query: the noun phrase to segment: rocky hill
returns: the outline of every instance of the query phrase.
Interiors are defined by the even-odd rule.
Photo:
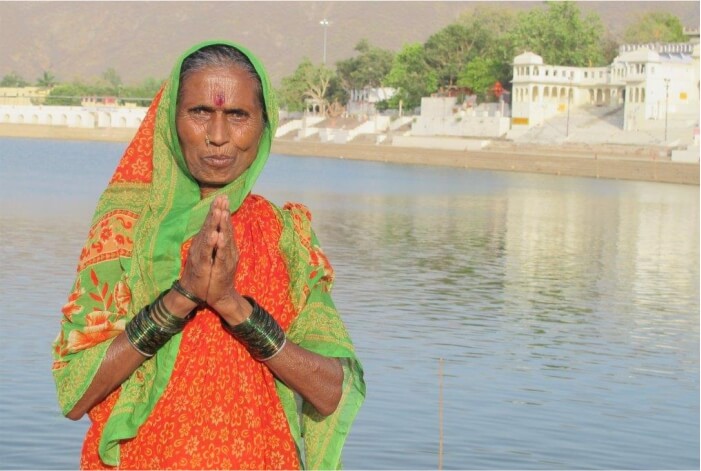
[[[34,81],[45,70],[51,71],[61,80],[96,78],[109,67],[114,67],[126,83],[135,83],[147,77],[164,78],[177,55],[196,41],[213,38],[225,38],[240,42],[259,54],[269,69],[275,84],[292,71],[304,56],[321,63],[323,53],[323,28],[318,22],[326,17],[331,23],[327,30],[327,63],[332,63],[352,56],[354,47],[360,39],[367,38],[373,45],[397,51],[404,43],[421,42],[481,2],[437,1],[407,1],[295,2],[291,1],[231,2],[224,1],[206,2],[122,2],[0,1],[0,77],[14,70],[29,81]],[[699,28],[699,1],[668,2],[634,1],[600,2],[578,2],[583,12],[597,12],[611,31],[618,34],[639,14],[649,11],[666,11],[678,15],[686,26]],[[500,7],[522,10],[543,6],[543,2],[491,2]]]

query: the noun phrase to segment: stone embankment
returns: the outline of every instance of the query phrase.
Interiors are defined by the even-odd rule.
[[[650,181],[699,185],[699,163],[671,162],[668,157],[662,157],[655,151],[637,155],[611,146],[597,147],[593,146],[501,145],[477,151],[462,151],[400,147],[385,145],[336,144],[278,139],[274,143],[272,151],[278,154],[340,158],[403,164],[447,166],[472,169],[521,172],[627,180]]]
[[[464,151],[402,147],[385,144],[361,143],[334,144],[311,140],[276,139],[272,151],[278,154],[352,159],[402,164],[445,166],[473,169],[522,172],[586,177],[688,184],[699,185],[699,163],[671,162],[663,148],[645,146],[587,145],[561,144],[555,145],[533,144],[517,144],[506,141],[495,141],[481,150]],[[34,125],[0,124],[0,137],[19,137],[127,142],[131,139],[135,129],[95,129]]]

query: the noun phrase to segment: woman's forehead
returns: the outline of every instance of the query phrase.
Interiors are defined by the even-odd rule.
[[[256,100],[258,89],[257,81],[245,70],[232,66],[230,67],[211,67],[192,72],[186,77],[181,85],[182,98],[186,100],[191,99],[203,99],[208,98],[218,106],[222,105],[233,100]]]

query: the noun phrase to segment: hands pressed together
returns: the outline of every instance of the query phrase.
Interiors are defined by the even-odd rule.
[[[237,324],[245,320],[251,312],[251,305],[235,290],[233,281],[239,258],[239,254],[235,244],[228,199],[223,194],[215,198],[200,231],[194,236],[180,281],[183,288],[206,302],[209,307],[231,325]],[[174,307],[173,313],[179,310]]]
[[[219,195],[214,201],[199,233],[194,236],[180,281],[181,287],[193,295],[201,299],[227,323],[232,327],[242,323],[251,315],[254,307],[234,289],[234,278],[239,258],[239,254],[235,244],[228,198]],[[344,373],[338,358],[328,358],[309,351],[289,341],[279,354],[266,363],[274,375],[306,399],[323,415],[331,414],[339,404]],[[112,343],[90,387],[66,417],[77,420],[124,381],[146,358],[131,345],[125,332]],[[162,299],[171,315],[185,318],[196,306],[196,302],[172,289]]]

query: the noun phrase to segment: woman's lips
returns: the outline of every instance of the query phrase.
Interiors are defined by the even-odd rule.
[[[234,161],[234,157],[226,155],[211,155],[205,156],[202,160],[208,165],[212,167],[221,168],[227,167],[231,165]]]

